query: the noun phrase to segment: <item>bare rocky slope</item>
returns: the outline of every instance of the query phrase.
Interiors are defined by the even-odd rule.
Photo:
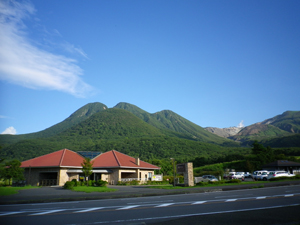
[[[209,127],[204,128],[208,131],[221,137],[228,138],[228,137],[236,135],[242,128],[243,127],[235,127],[223,128]]]

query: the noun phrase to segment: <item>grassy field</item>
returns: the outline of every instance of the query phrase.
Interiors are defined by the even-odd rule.
[[[86,186],[75,186],[73,189],[73,191],[82,192],[90,193],[93,192],[113,192],[118,190],[116,189],[114,189],[106,187],[102,187]]]
[[[28,185],[30,186],[18,187],[14,187],[8,186],[4,187],[0,187],[0,196],[6,196],[10,195],[17,194],[19,190],[30,189],[34,188],[38,188],[39,187],[32,186]]]

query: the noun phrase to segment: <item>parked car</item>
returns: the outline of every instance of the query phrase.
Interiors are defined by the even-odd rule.
[[[244,180],[244,172],[230,172],[228,178],[231,179],[239,179]]]
[[[268,176],[273,174],[276,172],[274,171],[266,171],[262,172],[258,177],[257,175],[257,180],[261,180],[266,181],[268,180]]]
[[[247,178],[251,178],[252,177],[251,174],[252,173],[246,172],[245,171],[244,177]]]
[[[252,175],[252,177],[254,180],[258,180],[262,173],[265,172],[269,172],[266,170],[262,170],[258,171],[254,171]]]
[[[268,175],[267,180],[268,178],[268,180],[272,178],[283,177],[292,177],[296,175],[292,174],[288,173],[290,172],[284,171],[274,171],[274,173]]]
[[[218,181],[218,180],[215,176],[211,175],[203,175],[202,177],[204,181]]]

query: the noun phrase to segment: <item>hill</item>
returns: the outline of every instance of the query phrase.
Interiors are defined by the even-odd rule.
[[[47,138],[56,135],[65,130],[85,120],[91,116],[95,113],[100,112],[107,109],[107,106],[101,103],[89,103],[77,110],[73,113],[67,118],[63,121],[48,128],[44,130],[38,132],[26,134],[18,135],[0,135],[0,142],[2,147],[15,143],[19,141],[40,138]]]
[[[99,151],[104,152],[109,150],[116,149],[124,153],[143,158],[166,158],[170,157],[185,158],[193,158],[197,156],[208,157],[217,157],[218,153],[226,155],[227,149],[218,145],[177,137],[175,132],[168,133],[151,125],[124,109],[112,108],[94,114],[87,119],[56,135],[51,137],[26,140],[20,141],[5,148],[1,153],[1,157],[12,158],[16,158],[22,160],[34,157],[52,152],[58,149],[67,148],[76,151]],[[231,148],[230,154],[233,151],[239,151],[242,149],[235,149]]]
[[[264,124],[270,124],[281,129],[291,133],[300,133],[300,111],[287,111],[282,114],[266,120],[261,123]]]
[[[216,135],[212,134],[201,127],[195,124],[175,113],[169,110],[165,110],[151,114],[141,109],[134,105],[127,103],[119,103],[113,108],[119,108],[124,109],[132,113],[146,122],[151,125],[161,130],[166,131],[173,132],[173,135],[175,135],[193,140],[200,141],[228,146],[238,146],[234,143]]]

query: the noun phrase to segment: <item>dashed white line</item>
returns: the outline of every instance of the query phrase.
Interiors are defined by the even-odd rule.
[[[24,213],[22,212],[7,212],[5,213],[1,213],[0,216],[14,215],[15,214]]]
[[[237,201],[237,199],[227,199],[226,202],[232,202]]]
[[[125,210],[137,207],[141,206],[139,205],[131,205],[133,206],[128,206],[116,209],[117,210]]]
[[[87,209],[74,212],[75,213],[80,213],[93,211],[105,208],[106,207],[96,207],[94,208],[89,208]]]
[[[203,204],[207,202],[208,201],[197,201],[193,203],[192,204],[192,205],[201,204]]]
[[[256,198],[257,200],[261,199],[265,199],[267,197],[265,196],[261,196]]]
[[[295,195],[293,194],[286,194],[288,195],[284,195],[284,197],[293,197]]]
[[[165,207],[175,204],[173,203],[165,203],[167,204],[163,204],[155,206],[156,207]]]
[[[58,210],[52,210],[38,213],[30,214],[32,216],[38,215],[42,215],[54,213],[66,210],[64,209],[60,209]]]

